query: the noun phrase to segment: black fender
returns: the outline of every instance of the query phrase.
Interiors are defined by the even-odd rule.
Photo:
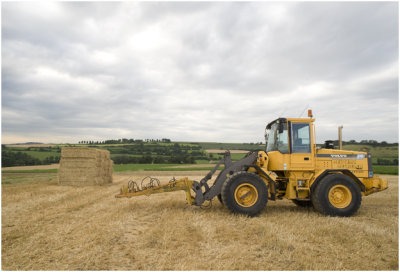
[[[271,196],[271,200],[276,200],[276,184],[274,180],[264,171],[257,165],[246,165],[246,167],[247,169],[251,167],[255,168],[259,174],[264,175],[272,185],[273,189],[273,192],[270,192]]]
[[[328,175],[334,173],[340,172],[343,174],[348,176],[354,180],[359,186],[361,191],[364,192],[366,191],[365,185],[360,181],[360,179],[355,176],[350,170],[346,169],[327,169],[318,176],[315,180],[311,186],[311,192],[313,192],[319,182]]]

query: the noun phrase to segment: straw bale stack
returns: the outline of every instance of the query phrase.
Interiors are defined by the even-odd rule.
[[[59,185],[75,185],[79,186],[92,185],[99,185],[112,183],[113,166],[113,162],[110,158],[110,153],[106,150],[102,150],[84,147],[63,147],[61,153],[60,166],[58,172]]]

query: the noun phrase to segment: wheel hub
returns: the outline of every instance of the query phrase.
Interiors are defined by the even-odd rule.
[[[348,187],[347,187],[343,185],[334,185],[329,191],[329,200],[332,205],[337,208],[344,208],[348,206],[351,202],[352,198],[352,195]]]
[[[237,204],[238,204],[243,207],[250,207],[254,205],[257,202],[258,198],[258,192],[254,185],[253,185],[249,183],[241,183],[236,189],[234,195]]]

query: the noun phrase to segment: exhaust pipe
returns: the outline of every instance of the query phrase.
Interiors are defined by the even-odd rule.
[[[338,127],[338,131],[339,145],[339,150],[342,150],[342,133],[343,125],[342,125]]]

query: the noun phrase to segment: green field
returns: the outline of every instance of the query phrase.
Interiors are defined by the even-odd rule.
[[[374,174],[385,174],[394,175],[398,175],[398,171],[399,167],[397,166],[393,166],[377,165],[373,165],[373,170]]]
[[[161,171],[165,168],[171,167],[179,165],[180,164],[122,164],[118,165],[114,165],[114,170],[115,172],[130,171]]]
[[[232,161],[236,161],[241,159],[248,153],[230,153]],[[213,154],[213,159],[211,160],[216,161],[217,161],[221,159],[222,157],[223,159],[223,155],[215,154]]]
[[[226,150],[265,150],[265,144],[255,143],[227,143],[207,142],[199,142],[198,144],[204,149],[220,149],[221,151],[222,152]]]
[[[377,164],[378,160],[379,159],[390,160],[388,161],[392,162],[394,165],[398,163],[393,163],[394,159],[398,159],[398,146],[380,146],[364,145],[359,144],[355,145],[344,145],[343,148],[344,150],[361,151],[367,152],[371,153],[373,164]]]
[[[190,171],[209,170],[213,169],[213,166],[198,167],[194,167],[190,165],[172,164],[125,164],[123,165],[114,165],[114,171],[116,172],[131,171]],[[223,166],[219,166],[219,170],[223,170]],[[176,166],[180,166],[177,169]]]
[[[59,156],[61,155],[60,152],[52,151],[48,152],[34,151],[21,151],[31,156],[39,159],[42,160],[46,159],[48,157],[55,156]]]

